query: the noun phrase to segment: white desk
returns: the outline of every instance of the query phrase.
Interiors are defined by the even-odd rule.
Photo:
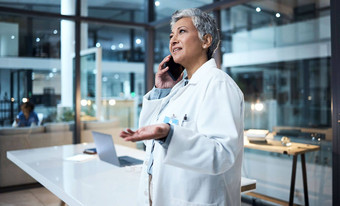
[[[12,151],[7,152],[7,157],[13,162],[43,185],[67,204],[72,206],[85,205],[95,206],[108,205],[137,205],[136,199],[137,195],[141,165],[129,167],[121,168],[99,160],[96,155],[92,159],[81,162],[76,162],[64,159],[82,153],[84,149],[94,147],[94,144],[79,144],[77,145],[68,145],[33,149]],[[144,151],[134,149],[118,145],[116,145],[118,156],[128,155],[140,159],[144,158]],[[241,192],[247,192],[256,188],[256,181],[245,178],[242,178],[241,183],[242,185]]]
[[[110,204],[121,205],[136,205],[136,200],[139,180],[140,166],[136,167],[132,167],[120,168],[102,161],[96,156],[93,159],[82,162],[75,162],[64,159],[78,154],[82,154],[83,149],[94,147],[94,144],[80,144],[78,145],[68,145],[25,150],[11,151],[7,152],[7,157],[22,169],[30,175],[67,204],[72,206],[85,205],[106,205]],[[140,159],[144,159],[144,152],[142,151],[116,145],[117,152],[119,156],[126,155]]]

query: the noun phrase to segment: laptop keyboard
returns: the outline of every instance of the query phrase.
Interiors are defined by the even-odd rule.
[[[118,157],[120,164],[121,167],[135,165],[142,164],[143,162],[143,161],[138,159],[127,156],[120,156],[122,157]]]

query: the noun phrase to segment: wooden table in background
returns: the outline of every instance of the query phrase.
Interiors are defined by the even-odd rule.
[[[292,170],[291,179],[290,194],[289,201],[288,205],[293,205],[294,199],[295,182],[296,174],[296,170],[297,158],[299,154],[301,157],[302,174],[303,180],[304,193],[305,205],[307,206],[309,205],[308,194],[308,190],[306,170],[305,153],[319,150],[321,148],[316,145],[305,144],[301,143],[296,143],[292,142],[290,146],[283,146],[280,141],[268,139],[266,144],[250,143],[245,136],[245,140],[244,147],[246,148],[271,152],[282,154],[291,155],[293,156]],[[280,204],[287,204],[287,202],[260,194],[252,192],[246,194],[252,196]]]

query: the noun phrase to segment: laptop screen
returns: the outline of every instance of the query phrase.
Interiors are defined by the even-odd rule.
[[[100,159],[101,160],[117,166],[129,166],[134,165],[141,164],[144,162],[143,161],[132,157],[126,156],[118,157],[116,151],[113,140],[112,135],[102,133],[98,132],[92,131],[92,133],[96,147],[97,153]]]
[[[113,139],[111,135],[92,131],[93,136],[96,147],[97,153],[99,157],[101,160],[115,165],[120,166],[119,160],[115,149]]]

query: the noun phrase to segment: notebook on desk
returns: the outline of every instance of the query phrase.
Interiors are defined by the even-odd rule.
[[[250,130],[245,131],[245,133],[244,133],[247,138],[249,142],[249,143],[260,144],[267,144],[267,142],[266,138],[269,132],[269,130],[252,129],[248,129]]]
[[[144,163],[142,162],[144,161],[131,157],[127,156],[123,156],[119,157],[117,155],[112,136],[111,135],[92,131],[93,138],[96,146],[96,150],[98,155],[100,159],[101,160],[120,167],[136,165]]]

